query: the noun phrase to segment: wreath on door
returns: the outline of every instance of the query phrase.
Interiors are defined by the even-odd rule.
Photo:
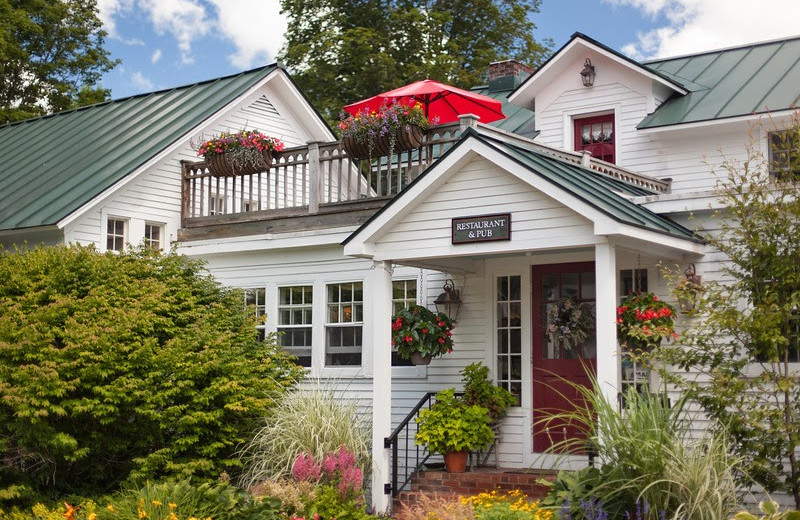
[[[575,297],[564,297],[549,305],[547,312],[547,332],[552,342],[556,344],[563,343],[564,347],[568,350],[581,344],[589,335],[595,324],[595,319],[593,306],[586,302],[582,302]]]

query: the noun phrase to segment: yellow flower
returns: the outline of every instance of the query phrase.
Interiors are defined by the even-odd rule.
[[[153,506],[158,507],[164,504],[161,502],[157,500],[153,500],[152,502]]]
[[[106,509],[113,512],[114,510],[114,508],[112,504],[108,504],[106,507]]]
[[[88,515],[88,520],[96,520],[97,516],[96,513],[93,512]]]
[[[174,510],[177,506],[177,504],[172,502],[171,502],[167,504],[169,505],[167,506],[171,509],[169,510]]]

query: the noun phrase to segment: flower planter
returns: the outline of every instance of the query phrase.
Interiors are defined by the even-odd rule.
[[[271,150],[265,149],[259,154],[253,154],[254,161],[235,161],[231,155],[226,153],[208,155],[205,160],[207,168],[212,175],[218,177],[230,177],[240,175],[248,175],[268,171],[271,167],[273,158]]]
[[[415,352],[410,355],[410,358],[409,358],[413,365],[418,366],[425,365],[430,365],[432,358],[431,356],[422,356],[419,352]]]
[[[465,450],[460,452],[449,452],[444,454],[444,461],[447,472],[460,473],[465,472],[466,468],[468,454]]]
[[[398,129],[394,136],[394,147],[390,149],[390,135],[376,136],[373,140],[372,150],[370,150],[369,142],[365,141],[359,141],[356,137],[348,136],[342,138],[342,145],[344,149],[350,157],[358,159],[382,157],[418,148],[422,145],[424,134],[422,129],[413,125]]]

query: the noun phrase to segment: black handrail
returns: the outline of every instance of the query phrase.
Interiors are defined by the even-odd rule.
[[[423,407],[430,408],[435,400],[436,392],[427,392],[394,430],[389,437],[384,438],[384,448],[391,449],[391,462],[392,466],[391,481],[384,489],[385,494],[390,492],[394,498],[409,484],[414,471],[418,470],[432,455],[427,449],[413,444],[414,456],[413,465],[409,465],[410,460],[409,441],[413,442],[411,436],[410,425],[413,419],[415,421]],[[402,438],[404,442],[404,469],[403,482],[399,483],[400,479],[399,464],[399,446]],[[456,393],[455,396],[460,396],[464,393]]]

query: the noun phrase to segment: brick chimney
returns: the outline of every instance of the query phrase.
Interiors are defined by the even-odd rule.
[[[534,72],[533,68],[518,61],[513,59],[509,60],[500,61],[490,63],[489,68],[489,81],[503,77],[514,76],[521,76],[524,72],[526,76]]]

